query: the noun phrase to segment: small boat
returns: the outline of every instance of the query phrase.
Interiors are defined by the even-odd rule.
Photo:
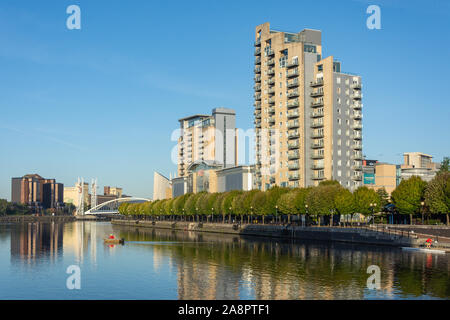
[[[121,239],[112,239],[106,238],[105,240],[104,238],[104,243],[107,244],[121,244],[123,245],[125,240],[123,238]]]
[[[446,252],[445,250],[432,249],[424,248],[406,247],[402,247],[403,250],[412,251],[428,253],[443,254],[447,253]]]

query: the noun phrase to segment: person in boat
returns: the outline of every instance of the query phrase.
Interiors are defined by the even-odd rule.
[[[114,235],[112,234],[110,234],[109,237],[109,239],[115,239]]]
[[[429,237],[426,241],[426,244],[427,248],[430,248],[432,243],[432,239],[430,238]]]

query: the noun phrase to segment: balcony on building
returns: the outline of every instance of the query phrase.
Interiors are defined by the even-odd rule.
[[[352,170],[358,171],[362,171],[362,165],[354,165],[350,168],[352,168]]]
[[[298,90],[293,90],[289,92],[288,91],[287,97],[290,98],[294,98],[299,96],[299,94]]]
[[[261,85],[257,84],[259,85],[255,85],[254,88],[254,89],[256,92],[260,92],[261,90]]]
[[[273,79],[269,79],[267,83],[268,83],[269,86],[271,86],[275,84],[275,80]]]
[[[361,90],[362,86],[362,84],[358,83],[354,83],[352,84],[351,84],[350,88],[354,89],[355,90]]]
[[[261,67],[257,66],[258,67],[255,67],[254,71],[256,74],[260,74],[261,72]]]
[[[268,90],[268,94],[270,95],[274,95],[275,93],[275,88],[272,88]]]
[[[299,73],[298,68],[296,68],[290,71],[286,71],[286,77],[289,78],[298,77]]]
[[[312,97],[316,97],[323,96],[324,92],[323,94],[323,90],[316,90],[310,93],[311,98]]]
[[[299,180],[300,178],[299,174],[297,173],[293,173],[295,174],[289,174],[289,176],[288,176],[290,181],[292,181]]]
[[[313,81],[310,82],[310,86],[313,87],[322,86],[323,84],[323,78],[318,78],[317,80]]]
[[[324,145],[323,140],[319,140],[321,141],[316,141],[311,143],[311,148],[315,149],[319,149],[324,147]]]
[[[322,163],[313,163],[311,167],[312,170],[320,170],[324,169],[324,164]]]
[[[352,139],[356,140],[360,140],[362,139],[362,135],[360,133],[358,134],[353,134],[349,137]],[[357,132],[359,132],[358,130]]]
[[[299,117],[299,112],[296,110],[292,111],[291,111],[287,113],[287,115],[288,119],[297,118]]]
[[[352,176],[352,180],[357,181],[361,181],[362,179],[362,177],[359,173],[358,175],[354,175]]]
[[[356,109],[362,109],[363,105],[360,101],[354,101],[352,105],[353,108]]]
[[[321,111],[315,111],[311,112],[311,118],[319,118],[324,116],[324,114],[323,110],[319,110]]]
[[[300,158],[300,156],[299,152],[289,152],[288,155],[288,159],[291,160],[295,160]]]
[[[314,171],[311,176],[311,179],[314,180],[323,180],[325,178],[323,172],[324,171]]]
[[[256,55],[260,55],[261,53],[261,48],[256,48],[254,54]]]
[[[313,152],[311,156],[312,159],[324,159],[324,154],[319,152]]]
[[[351,98],[354,99],[358,100],[362,99],[362,95],[361,92],[357,91],[355,91],[351,94]]]
[[[352,160],[363,160],[363,157],[361,152],[357,152],[359,153],[354,153],[351,157]]]
[[[260,46],[261,44],[261,38],[257,38],[255,42],[254,41],[254,46]]]
[[[261,82],[261,76],[259,75],[254,77],[255,82]]]
[[[269,123],[270,123],[274,124],[275,122],[275,118],[276,117],[273,116],[269,117]]]
[[[261,102],[259,101],[254,103],[255,109],[261,109]]]
[[[265,51],[267,52],[266,53],[268,57],[273,56],[275,53],[273,49],[269,49]]]
[[[255,100],[259,100],[257,101],[261,100],[261,94],[255,93],[254,96]]]
[[[288,149],[290,150],[295,149],[299,149],[300,145],[298,141],[294,141],[296,142],[292,142],[288,144]]]
[[[288,164],[288,169],[291,170],[298,170],[300,168],[299,163],[298,161],[294,161]]]
[[[362,124],[358,123],[354,123],[352,126],[352,129],[357,130],[361,130],[362,128]]]
[[[267,65],[270,66],[274,66],[275,64],[275,59],[271,58],[273,59],[270,59],[267,61]]]
[[[290,108],[298,107],[299,105],[299,100],[297,99],[293,100],[292,100],[287,103],[287,107]]]
[[[260,119],[261,117],[261,112],[259,111],[254,113],[256,119]]]
[[[286,67],[289,68],[297,67],[299,65],[298,58],[293,58],[291,62],[287,63]]]
[[[362,144],[358,143],[353,143],[352,145],[352,149],[358,150],[362,150]]]
[[[323,122],[319,121],[312,121],[311,125],[309,126],[312,128],[319,128],[324,126]]]
[[[274,105],[275,103],[275,99],[273,98],[269,98],[268,101],[269,104]]]
[[[297,128],[299,127],[299,122],[297,121],[288,121],[287,127],[288,129]]]
[[[315,131],[311,134],[311,138],[323,138],[324,136],[324,132],[322,131]]]
[[[294,88],[299,86],[299,82],[298,79],[294,79],[294,80],[287,82],[287,87],[290,88]]]
[[[300,137],[299,131],[297,130],[290,130],[292,131],[288,131],[288,139],[295,139]]]
[[[360,120],[364,117],[363,116],[361,112],[353,112],[352,115],[352,119],[356,120]]]
[[[268,113],[272,115],[273,114],[275,114],[275,107],[271,106],[273,107],[269,107],[268,109]]]
[[[274,75],[275,73],[275,69],[273,68],[271,68],[267,71],[267,75]]]
[[[315,101],[311,102],[311,107],[316,107],[323,106],[324,104],[323,100],[318,100],[320,101]]]

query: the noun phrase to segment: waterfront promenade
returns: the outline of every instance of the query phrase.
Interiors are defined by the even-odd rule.
[[[138,227],[168,229],[183,231],[204,232],[268,237],[275,238],[284,238],[310,240],[329,241],[395,246],[404,246],[413,247],[421,245],[421,240],[411,232],[404,232],[381,228],[363,227],[306,227],[286,225],[235,224],[212,223],[161,221],[135,220],[116,220],[114,219],[110,222],[114,225],[122,225]]]

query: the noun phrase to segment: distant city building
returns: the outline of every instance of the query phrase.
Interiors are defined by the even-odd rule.
[[[409,152],[404,154],[404,162],[401,166],[401,176],[402,180],[407,179],[413,176],[418,176],[422,178],[422,180],[427,181],[427,182],[433,179],[440,167],[440,164],[432,162],[432,156],[430,155],[418,152]]]
[[[76,182],[74,187],[65,187],[64,190],[64,202],[73,204],[74,206],[78,208],[79,206],[79,187],[81,187]],[[83,189],[84,205],[87,206],[90,204],[90,200],[89,185],[88,183],[83,183]]]
[[[224,108],[216,108],[212,110],[212,115],[195,115],[183,118],[179,120],[181,132],[178,142],[178,177],[184,177],[187,173],[187,168],[193,163],[197,161],[206,161],[215,163],[223,167],[237,166],[237,140],[235,122],[235,110]]]
[[[170,179],[161,174],[157,172],[154,172],[153,193],[153,201],[157,200],[168,199],[172,197],[172,188]]]
[[[271,30],[268,22],[256,27],[255,42],[254,96],[256,139],[256,184],[259,189],[266,190],[275,185],[290,187],[303,187],[317,185],[324,180],[336,180],[352,191],[362,184],[362,86],[361,76],[342,72],[340,62],[335,60],[333,56],[322,58],[321,31],[308,29],[294,33]]]
[[[14,203],[19,203],[27,205],[36,210],[42,208],[46,209],[51,208],[59,208],[64,205],[63,198],[63,184],[57,183],[55,179],[46,179],[37,174],[29,174],[22,177],[12,178],[11,197],[11,201]]]
[[[104,195],[107,196],[116,196],[119,198],[121,198],[123,193],[123,189],[121,188],[116,187],[104,186]]]
[[[234,190],[240,190],[247,191],[253,189],[253,178],[254,166],[237,166],[225,168],[212,161],[208,161],[197,161],[193,163],[187,168],[187,172],[185,176],[172,179],[171,181],[172,187],[172,197],[176,197],[188,193],[208,192],[212,193],[217,192],[224,192]]]
[[[374,179],[366,179],[366,174],[364,171],[364,185],[372,189],[377,190],[383,188],[387,191],[389,195],[393,192],[400,182],[401,178],[401,170],[399,165],[385,163],[375,162],[373,168],[374,174],[373,172]],[[362,171],[366,170],[367,166]]]

